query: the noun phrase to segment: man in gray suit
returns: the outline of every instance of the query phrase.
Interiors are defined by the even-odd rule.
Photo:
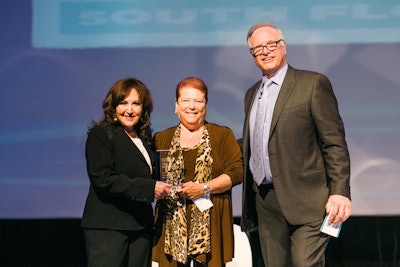
[[[243,131],[243,152],[245,168],[245,175],[243,193],[242,231],[258,231],[263,259],[267,267],[302,266],[325,266],[325,252],[330,236],[320,232],[320,227],[326,214],[330,213],[329,220],[332,224],[346,221],[351,213],[350,190],[350,163],[343,123],[339,114],[337,101],[328,78],[319,73],[295,69],[286,63],[286,44],[282,31],[271,23],[258,23],[249,30],[247,38],[249,48],[256,64],[262,72],[262,78],[247,90],[244,101],[246,115]]]

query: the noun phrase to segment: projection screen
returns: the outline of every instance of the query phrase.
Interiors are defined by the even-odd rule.
[[[155,132],[178,123],[174,110],[174,90],[178,81],[187,76],[200,76],[210,89],[207,120],[230,127],[239,139],[242,135],[244,92],[262,75],[255,65],[246,45],[247,29],[258,21],[272,21],[282,28],[286,38],[289,64],[297,68],[322,72],[330,78],[339,102],[339,108],[344,122],[351,158],[353,215],[400,215],[400,207],[400,148],[400,3],[396,1],[301,1],[163,0],[44,0],[22,1],[5,0],[0,11],[1,38],[0,83],[2,87],[2,102],[0,112],[0,218],[80,218],[89,185],[85,167],[84,148],[88,126],[102,115],[101,103],[110,86],[119,79],[133,75],[146,83],[152,92],[155,108],[152,114],[152,127]],[[234,215],[241,216],[241,184],[233,188]]]

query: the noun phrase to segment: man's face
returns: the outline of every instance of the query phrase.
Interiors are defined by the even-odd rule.
[[[260,68],[264,75],[270,78],[275,74],[277,70],[286,64],[286,46],[281,33],[277,30],[273,28],[269,27],[262,27],[257,29],[248,40],[249,48],[254,48],[252,54],[254,58],[256,65]],[[266,47],[268,45],[269,49]]]

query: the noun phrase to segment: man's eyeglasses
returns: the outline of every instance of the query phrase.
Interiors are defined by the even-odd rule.
[[[250,52],[251,52],[253,56],[257,56],[261,54],[264,50],[265,47],[268,51],[273,51],[277,49],[279,43],[284,42],[284,39],[280,39],[276,41],[271,41],[264,45],[260,45],[250,48]]]

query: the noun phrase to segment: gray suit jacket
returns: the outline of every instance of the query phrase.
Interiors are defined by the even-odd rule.
[[[325,215],[325,205],[329,195],[337,194],[350,197],[350,163],[343,124],[339,114],[337,101],[330,82],[324,75],[314,72],[295,69],[289,66],[276,103],[271,124],[268,147],[272,177],[277,197],[283,213],[290,224],[297,225],[319,220]],[[253,231],[257,229],[257,217],[255,206],[253,177],[249,169],[250,148],[249,127],[249,119],[251,108],[257,89],[260,85],[261,79],[246,92],[244,103],[245,109],[245,121],[243,131],[243,152],[245,171],[245,176],[243,184],[242,229],[246,231]]]

